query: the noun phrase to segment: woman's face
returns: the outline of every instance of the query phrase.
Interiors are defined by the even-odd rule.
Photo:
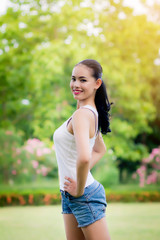
[[[86,66],[82,64],[78,64],[80,65],[75,66],[72,72],[72,78],[70,83],[70,87],[73,94],[74,98],[80,101],[83,101],[92,98],[94,99],[97,88],[98,88],[96,79],[92,76],[92,69],[91,69]]]

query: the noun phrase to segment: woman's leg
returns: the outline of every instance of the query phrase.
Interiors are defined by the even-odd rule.
[[[82,228],[78,228],[78,224],[76,219],[73,214],[63,214],[64,223],[65,227],[65,229],[67,240],[85,240],[84,234],[83,233],[81,229]]]
[[[108,230],[107,223],[105,217],[91,224],[86,227],[83,227],[82,230],[84,234],[86,240],[98,240],[96,239],[105,240],[111,240]]]

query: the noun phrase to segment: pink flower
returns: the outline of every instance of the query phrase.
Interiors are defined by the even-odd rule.
[[[44,156],[43,155],[43,153],[41,149],[37,149],[36,154],[38,157]]]
[[[33,154],[34,152],[34,150],[32,146],[27,145],[26,147],[25,145],[25,149],[30,153]]]
[[[44,148],[43,150],[43,154],[50,154],[51,152],[52,151],[48,148]]]
[[[160,149],[158,148],[154,148],[156,149],[153,149],[151,154],[154,156],[160,154]]]
[[[46,176],[48,172],[48,169],[44,166],[42,166],[42,170],[41,168],[42,174],[44,176]]]
[[[142,167],[141,165],[139,169],[137,169],[137,173],[140,175],[144,175],[146,170],[146,166],[142,165]]]
[[[160,147],[158,148],[154,148],[150,154],[148,158],[144,158],[142,161],[142,165],[138,168],[136,172],[139,176],[140,185],[142,188],[145,184],[145,183],[149,184],[153,184],[159,181],[160,179],[159,175],[160,176],[159,172],[160,168]],[[151,174],[150,172],[151,170]]]
[[[17,164],[21,164],[21,159],[18,159],[17,162]]]
[[[33,138],[35,139],[28,139],[27,142],[26,149],[29,149],[27,150],[32,152],[30,153],[34,153],[34,149],[35,150],[38,148],[42,148],[44,144],[44,143],[39,140],[40,139]]]
[[[156,183],[157,181],[157,173],[154,171],[148,176],[147,180],[147,184]]]
[[[38,161],[34,160],[32,162],[33,168],[37,168],[39,164]]]
[[[16,170],[12,170],[12,174],[15,175],[17,174]]]
[[[7,136],[8,135],[12,135],[13,134],[11,130],[10,132],[9,130],[5,132]]]
[[[149,157],[148,158],[144,158],[142,161],[143,163],[147,163],[151,162],[152,159]]]
[[[39,170],[38,168],[36,171],[37,174],[40,174],[41,172],[40,168]]]
[[[152,152],[149,157],[150,159],[150,161],[152,161],[155,155],[153,152]]]

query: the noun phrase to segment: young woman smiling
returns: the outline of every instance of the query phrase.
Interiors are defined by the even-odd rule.
[[[60,179],[60,189],[62,197],[62,210],[64,221],[67,240],[110,240],[105,214],[105,209],[107,205],[104,188],[101,184],[94,179],[90,171],[95,164],[100,160],[105,153],[106,149],[101,133],[106,134],[111,131],[109,127],[109,115],[110,105],[107,95],[106,88],[102,79],[102,66],[95,60],[89,58],[78,63],[73,69],[70,87],[74,97],[77,101],[77,109],[70,118],[63,123],[54,133],[54,141]]]

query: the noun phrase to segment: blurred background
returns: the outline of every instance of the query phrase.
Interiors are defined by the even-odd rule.
[[[107,152],[103,158],[92,171],[96,179],[103,183],[107,191],[117,190],[130,191],[137,191],[146,190],[159,192],[160,172],[160,59],[160,1],[151,1],[95,0],[31,0],[12,0],[10,1],[1,1],[0,20],[0,186],[1,194],[17,193],[25,189],[29,192],[41,188],[41,192],[48,191],[58,191],[58,173],[54,150],[53,135],[54,131],[72,114],[76,107],[76,102],[72,96],[69,85],[72,69],[77,62],[87,58],[93,58],[100,62],[103,67],[103,79],[106,84],[110,102],[114,102],[111,111],[111,128],[112,132],[103,137],[107,147]],[[6,199],[1,204],[11,204],[12,201]]]
[[[158,240],[160,235],[159,223],[160,219],[160,88],[160,0],[154,0],[15,0],[0,0],[0,207],[0,234],[3,240],[20,240],[41,240],[48,239],[64,240],[65,238],[61,213],[57,166],[54,149],[53,132],[76,110],[76,102],[73,98],[69,86],[72,70],[75,64],[87,58],[93,58],[100,62],[103,67],[103,79],[106,84],[110,102],[114,103],[110,112],[111,116],[110,125],[112,132],[103,137],[108,151],[92,171],[94,177],[104,185],[108,204],[107,213],[107,219],[112,239],[117,240],[134,240],[151,239]]]

